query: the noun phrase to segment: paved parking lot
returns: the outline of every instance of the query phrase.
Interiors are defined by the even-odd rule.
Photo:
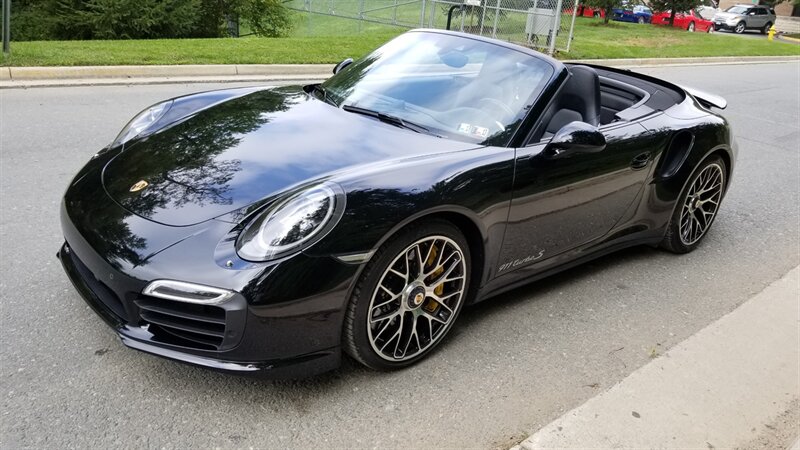
[[[189,367],[126,349],[74,292],[54,256],[62,240],[58,222],[58,202],[70,178],[95,151],[107,143],[133,114],[159,99],[220,85],[123,86],[0,90],[0,397],[0,448],[40,447],[309,447],[313,445],[378,447],[439,446],[488,448],[508,446],[610,386],[667,349],[726,314],[800,263],[800,63],[649,68],[641,71],[723,95],[731,102],[727,112],[741,148],[732,188],[704,245],[691,255],[677,256],[648,248],[630,249],[466,310],[451,337],[427,361],[399,373],[374,373],[347,362],[340,370],[311,380],[275,382],[238,378]]]

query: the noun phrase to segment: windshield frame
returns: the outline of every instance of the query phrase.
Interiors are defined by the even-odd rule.
[[[539,110],[538,105],[548,99],[542,99],[548,91],[548,88],[565,68],[562,63],[533,50],[513,44],[484,37],[464,33],[442,30],[417,29],[409,31],[400,36],[415,34],[443,35],[477,42],[479,45],[497,47],[497,52],[515,52],[519,63],[524,65],[528,58],[535,60],[530,62],[531,70],[541,70],[541,78],[531,87],[529,97],[525,100],[524,95],[517,97],[521,105],[512,109],[513,115],[505,128],[480,138],[474,135],[463,135],[451,127],[447,129],[419,121],[417,123],[431,128],[431,133],[426,133],[433,136],[485,146],[509,147],[520,134],[527,135],[529,130],[525,127],[530,123],[529,116]],[[360,103],[355,105],[335,93],[338,77],[344,77],[353,66],[357,69],[367,63],[364,73],[368,73],[373,62],[368,62],[369,57],[374,59],[383,46],[353,63],[320,85],[329,92],[328,100],[334,99],[333,104],[339,108],[346,106],[362,107]],[[387,111],[376,111],[384,114],[397,116],[396,112],[387,107]],[[418,106],[408,101],[407,106],[412,110]],[[455,88],[452,92],[459,93],[463,88]],[[413,118],[399,117],[414,122]],[[491,78],[492,73],[483,76]],[[354,83],[361,83],[360,79]]]

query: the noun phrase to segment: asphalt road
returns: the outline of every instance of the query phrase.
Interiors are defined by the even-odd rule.
[[[740,145],[740,157],[730,192],[705,243],[691,255],[677,256],[648,248],[630,249],[465,310],[451,337],[426,361],[400,373],[374,373],[347,362],[341,370],[313,379],[294,382],[272,382],[237,378],[182,365],[124,348],[74,291],[54,256],[62,241],[58,221],[58,202],[70,178],[95,151],[112,139],[127,119],[147,105],[173,95],[218,87],[213,85],[49,88],[0,91],[0,395],[0,448],[33,447],[306,447],[315,446],[404,447],[439,446],[488,448],[508,446],[610,386],[650,360],[728,312],[800,263],[800,63],[654,68],[642,71],[723,95],[731,102],[727,111]]]

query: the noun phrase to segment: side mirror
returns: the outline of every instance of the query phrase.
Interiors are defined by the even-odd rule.
[[[352,63],[353,63],[353,59],[351,58],[347,58],[336,65],[333,69],[333,74],[336,74],[348,66]]]
[[[584,122],[574,121],[567,124],[557,131],[544,151],[545,156],[552,158],[563,157],[575,153],[593,153],[602,151],[606,146],[605,137],[596,127]]]

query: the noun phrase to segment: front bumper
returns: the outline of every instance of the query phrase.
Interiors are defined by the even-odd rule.
[[[713,26],[715,30],[715,31],[722,30],[734,30],[736,26],[736,24],[730,25],[724,22],[713,22]]]
[[[155,256],[131,257],[129,242],[156,242],[174,231],[128,213],[105,195],[92,198],[90,214],[79,204],[81,196],[69,190],[61,209],[61,224],[66,241],[57,254],[71,282],[87,303],[119,336],[126,346],[155,355],[215,370],[277,378],[301,378],[334,369],[341,363],[341,329],[349,290],[358,270],[359,265],[345,264],[333,257],[313,257],[301,253],[278,263],[249,266],[243,269],[222,267],[214,259],[214,248],[231,224],[207,225],[203,231],[186,231],[192,236],[155,252]],[[190,304],[143,295],[144,288],[155,279],[168,279],[219,287],[236,293],[224,304],[212,306]],[[126,229],[130,235],[111,246],[115,230]],[[139,253],[151,252],[151,248],[142,248]]]
[[[143,296],[136,287],[145,285],[108,266],[107,273],[113,281],[114,288],[103,282],[83,263],[69,243],[64,243],[57,254],[71,282],[86,302],[118,335],[124,345],[137,350],[181,362],[214,370],[247,375],[257,375],[272,378],[302,378],[334,369],[340,365],[341,354],[339,345],[290,357],[270,358],[249,340],[258,338],[265,333],[258,331],[259,324],[264,325],[264,319],[254,316],[242,295],[238,294],[231,301],[226,303],[226,336],[216,350],[211,343],[204,347],[194,339],[184,339],[169,332],[167,327],[163,327],[149,321],[140,306]],[[116,294],[116,289],[131,289],[121,296]],[[273,332],[271,337],[285,342],[285,337],[276,336]],[[253,358],[247,358],[248,353],[252,354]]]

